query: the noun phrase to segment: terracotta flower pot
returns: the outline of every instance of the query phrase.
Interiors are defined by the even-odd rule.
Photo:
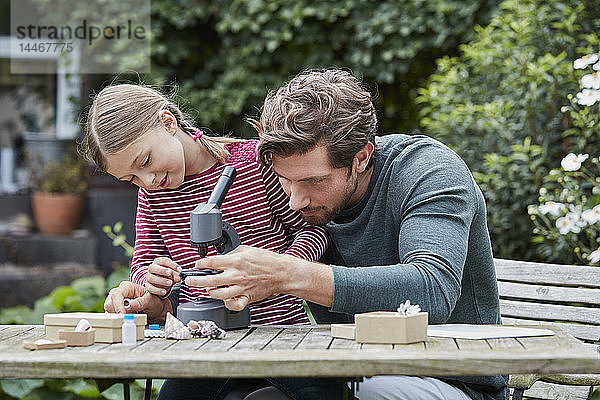
[[[32,206],[35,220],[40,232],[47,234],[67,234],[73,231],[79,224],[82,216],[85,203],[85,196],[82,194],[59,194],[39,192],[34,192],[32,198]]]

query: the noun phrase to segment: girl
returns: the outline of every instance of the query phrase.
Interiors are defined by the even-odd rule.
[[[123,84],[106,87],[96,96],[88,114],[85,144],[86,157],[96,163],[98,167],[119,179],[139,186],[137,211],[135,248],[131,269],[131,282],[145,287],[150,294],[164,296],[173,284],[181,280],[176,272],[193,268],[199,257],[197,250],[190,245],[190,213],[200,202],[206,202],[225,165],[236,167],[237,175],[221,207],[223,220],[229,222],[237,231],[243,244],[280,252],[315,261],[323,254],[327,245],[327,238],[324,229],[307,225],[299,212],[293,211],[288,207],[288,199],[271,169],[260,165],[256,156],[257,141],[218,137],[209,137],[186,121],[180,109],[170,100],[154,89],[138,85]],[[309,323],[300,299],[287,295],[280,295],[250,305],[251,324],[303,324]],[[105,310],[113,312],[122,311],[122,301],[131,287],[122,285],[110,294],[105,304]],[[182,285],[179,295],[180,303],[208,297],[205,289]],[[164,318],[165,301],[161,299]],[[210,249],[209,254],[216,254],[214,249]],[[158,298],[150,295],[156,304]],[[137,295],[141,294],[138,286]]]

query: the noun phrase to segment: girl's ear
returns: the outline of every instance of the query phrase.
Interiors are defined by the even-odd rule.
[[[164,110],[160,112],[159,117],[161,123],[167,131],[169,133],[173,135],[177,132],[178,124],[177,126],[177,121],[175,117],[171,112],[167,110]]]

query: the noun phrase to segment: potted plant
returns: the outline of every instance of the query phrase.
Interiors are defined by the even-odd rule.
[[[76,145],[72,144],[59,161],[51,160],[43,163],[30,160],[30,165],[32,189],[32,205],[34,218],[40,232],[48,234],[67,234],[73,231],[79,225],[85,205],[85,194],[89,174],[86,161],[77,154]]]

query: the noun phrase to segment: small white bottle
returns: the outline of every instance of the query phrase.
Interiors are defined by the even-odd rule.
[[[136,327],[134,319],[134,314],[125,314],[123,318],[122,331],[122,343],[125,345],[136,345]]]

